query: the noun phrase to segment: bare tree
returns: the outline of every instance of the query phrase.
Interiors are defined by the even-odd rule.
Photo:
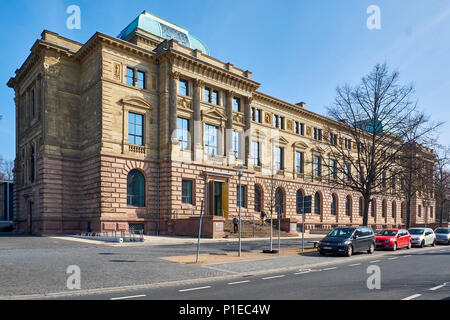
[[[406,209],[406,226],[408,229],[411,225],[411,201],[418,196],[422,196],[425,200],[430,200],[433,195],[433,169],[436,156],[430,148],[436,145],[436,141],[434,134],[437,128],[442,125],[442,122],[435,123],[430,121],[429,117],[422,113],[412,115],[408,120],[410,129],[402,138],[403,142],[403,151],[399,154],[397,171],[393,179],[401,181],[399,189],[393,188],[393,191],[405,199]]]
[[[386,65],[377,64],[369,74],[363,77],[360,84],[354,87],[347,85],[337,88],[337,95],[333,104],[327,108],[329,117],[337,122],[329,126],[326,137],[329,141],[329,157],[335,161],[331,170],[334,174],[330,179],[331,183],[359,192],[363,198],[363,225],[368,226],[369,205],[374,195],[387,192],[388,182],[396,176],[399,165],[399,156],[403,151],[406,144],[402,137],[420,123],[420,112],[418,112],[417,103],[412,101],[414,90],[412,85],[399,85],[399,73],[395,71],[390,74]]]
[[[7,180],[12,181],[14,178],[13,170],[14,168],[14,162],[9,160],[5,160],[1,155],[0,157],[0,179],[3,180]]]
[[[450,173],[449,169],[450,161],[450,147],[438,146],[436,154],[437,154],[434,169],[434,190],[437,207],[436,212],[440,212],[439,222],[441,227],[442,226],[445,213],[449,200],[448,197],[450,193]],[[447,220],[448,218],[448,210],[447,212]]]

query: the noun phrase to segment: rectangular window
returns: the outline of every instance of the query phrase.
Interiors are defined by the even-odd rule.
[[[252,121],[256,121],[256,112],[255,108],[252,107],[251,110],[251,119]]]
[[[331,132],[330,135],[330,144],[334,146],[338,145],[337,144],[337,134]]]
[[[332,179],[336,179],[337,177],[337,164],[336,160],[332,159],[330,161],[330,178]]]
[[[246,207],[245,200],[245,186],[241,186],[240,189],[238,184],[237,189],[237,206],[244,207],[244,208]]]
[[[233,100],[233,111],[240,112],[241,112],[241,109],[240,98],[234,97]]]
[[[180,147],[181,150],[189,150],[189,120],[182,118],[177,118],[177,134]]]
[[[212,99],[212,103],[216,105],[219,105],[219,92],[214,90],[213,92]]]
[[[207,88],[205,88],[205,90],[204,101],[210,103],[211,101],[211,89]]]
[[[232,149],[234,153],[236,158],[239,159],[241,158],[241,154],[240,149],[241,149],[240,145],[241,139],[241,133],[238,131],[233,131],[232,134]]]
[[[260,143],[256,141],[252,141],[252,151],[253,163],[255,166],[259,166],[261,165],[260,160]]]
[[[142,89],[146,89],[146,77],[144,72],[140,71],[138,71],[137,74],[137,84],[138,88]]]
[[[351,178],[352,173],[351,172],[351,165],[350,163],[346,163],[345,166],[345,176],[347,181],[349,181]]]
[[[304,155],[304,153],[302,152],[298,152],[297,150],[296,155],[296,172],[299,173],[303,173]]]
[[[31,100],[32,108],[32,115],[34,118],[35,114],[35,90],[33,87],[32,92],[31,98],[32,102]]]
[[[181,79],[179,81],[179,94],[183,95],[188,96],[188,81]]]
[[[285,118],[280,116],[280,122],[279,120],[280,124],[279,122],[279,128],[284,130],[284,120]]]
[[[262,110],[258,109],[256,109],[256,120],[258,123],[262,123]]]
[[[273,124],[275,128],[278,128],[279,118],[277,115],[273,115]]]
[[[205,124],[205,132],[204,136],[205,144],[205,152],[208,154],[213,155],[217,155],[218,153],[218,127],[211,125]]]
[[[131,68],[127,67],[126,79],[126,83],[129,85],[134,86],[135,84],[135,70]]]
[[[143,115],[132,113],[130,111],[129,115],[128,124],[128,136],[129,144],[140,146],[143,146]]]
[[[284,169],[283,162],[283,148],[279,147],[275,147],[274,151],[275,163],[275,169],[278,170],[282,170]]]
[[[193,204],[193,181],[191,180],[182,180],[182,203],[185,204]]]
[[[296,121],[295,124],[295,132],[296,134],[300,134],[300,123]]]
[[[321,141],[322,139],[322,129],[314,128],[314,139],[317,140]]]
[[[316,177],[320,177],[322,172],[321,162],[322,160],[320,156],[314,156],[314,176]]]

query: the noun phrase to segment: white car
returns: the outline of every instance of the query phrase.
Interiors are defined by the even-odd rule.
[[[430,245],[434,246],[436,242],[436,236],[432,229],[428,228],[410,228],[408,230],[411,235],[412,245],[415,246],[419,246],[423,248],[425,246]]]

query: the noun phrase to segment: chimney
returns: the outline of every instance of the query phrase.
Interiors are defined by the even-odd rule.
[[[304,102],[300,102],[296,104],[298,107],[299,105],[299,107],[304,109],[306,107],[306,103]]]

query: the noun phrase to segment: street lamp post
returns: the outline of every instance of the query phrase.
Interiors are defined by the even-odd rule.
[[[238,228],[239,236],[239,251],[238,256],[241,257],[241,203],[242,197],[241,192],[242,194],[241,185],[241,179],[243,175],[242,168],[242,166],[239,166],[238,169],[239,186],[238,189],[238,198],[239,216],[239,224]]]

